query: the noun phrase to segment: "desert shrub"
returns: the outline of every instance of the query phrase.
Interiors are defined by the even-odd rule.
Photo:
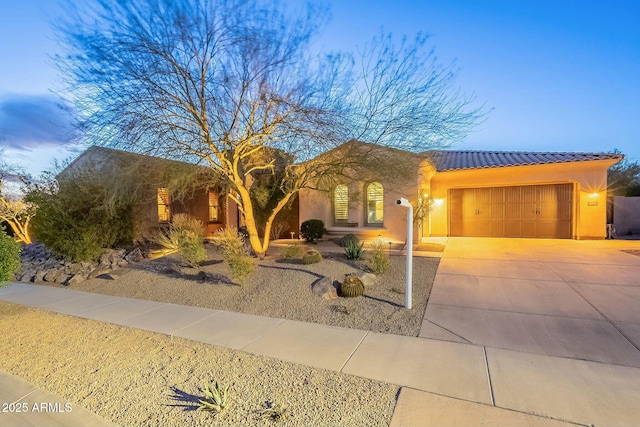
[[[356,241],[350,240],[347,244],[344,251],[346,258],[350,260],[361,260],[364,255],[364,242],[360,243]]]
[[[232,279],[236,280],[240,283],[243,283],[247,276],[253,271],[254,267],[253,259],[250,256],[241,254],[234,254],[224,258],[228,267],[231,272]]]
[[[286,246],[283,250],[283,254],[284,258],[290,259],[299,258],[301,257],[303,248],[299,245],[292,243]]]
[[[214,243],[223,251],[223,257],[230,256],[236,254],[248,254],[247,251],[244,240],[244,236],[234,227],[231,227],[218,230],[214,236]]]
[[[66,180],[59,184],[53,180],[31,189],[25,197],[25,201],[33,203],[37,206],[37,212],[30,224],[34,237],[50,249],[53,254],[77,261],[89,261],[98,259],[104,249],[131,243],[133,238],[133,203],[124,199],[107,205],[110,194],[109,186],[90,176],[84,176],[71,180]]]
[[[5,233],[4,226],[0,230],[0,285],[11,280],[13,276],[20,266],[20,259],[21,245]]]
[[[378,240],[369,244],[370,257],[368,261],[369,268],[371,269],[373,273],[377,275],[381,275],[388,271],[390,265],[390,261],[389,254],[385,250],[384,243]]]
[[[157,240],[163,247],[174,250],[179,251],[183,263],[192,267],[197,267],[199,263],[206,259],[206,251],[204,247],[204,226],[201,221],[190,217],[185,214],[179,214],[174,216],[168,230],[162,232],[158,235]]]
[[[358,238],[355,234],[349,233],[340,238],[338,242],[341,247],[346,248],[350,243],[355,242],[356,244],[360,242]]]
[[[314,219],[309,220],[305,221],[301,224],[300,234],[307,242],[314,243],[318,239],[322,238],[324,231],[324,224],[322,220]]]
[[[249,238],[249,234],[248,230],[246,226],[242,226],[237,229],[237,233],[245,240]]]
[[[253,261],[244,242],[244,238],[236,228],[232,227],[218,231],[214,237],[215,244],[220,247],[223,253],[223,258],[231,273],[231,277],[241,283],[243,283],[245,279],[253,270],[254,266]]]

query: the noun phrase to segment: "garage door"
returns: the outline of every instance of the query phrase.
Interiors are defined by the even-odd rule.
[[[547,185],[456,189],[450,190],[450,228],[452,236],[493,237],[554,238],[571,238],[572,210],[572,198],[573,188],[572,184],[555,184]]]

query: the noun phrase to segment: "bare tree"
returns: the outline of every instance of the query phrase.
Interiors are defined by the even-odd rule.
[[[632,161],[625,157],[620,161],[609,168],[607,177],[608,179],[608,190],[610,194],[620,196],[636,196],[640,195],[640,164],[636,161]],[[622,154],[619,150],[615,149],[611,152],[617,154]]]
[[[35,206],[23,200],[22,190],[29,180],[28,176],[17,167],[3,162],[0,165],[0,220],[6,222],[11,228],[18,239],[26,244],[32,243],[32,241],[29,230],[30,223],[35,213]]]
[[[58,28],[69,53],[57,59],[75,98],[85,136],[92,141],[208,166],[224,180],[244,216],[252,249],[261,257],[267,250],[274,218],[300,189],[332,181],[339,174],[372,165],[376,147],[348,145],[346,155],[325,155],[349,139],[362,139],[378,145],[420,152],[466,135],[483,113],[469,105],[472,100],[451,91],[455,75],[453,68],[439,66],[432,52],[426,49],[427,37],[420,36],[413,42],[403,41],[397,47],[389,36],[379,37],[358,56],[346,54],[312,55],[310,43],[325,22],[325,11],[308,5],[295,14],[283,10],[274,1],[246,0],[97,0],[94,7],[74,3],[66,9],[73,12]],[[267,217],[260,240],[251,193],[256,175],[280,172],[281,198]]]

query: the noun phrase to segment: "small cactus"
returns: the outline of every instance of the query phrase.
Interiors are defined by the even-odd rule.
[[[356,297],[360,296],[364,294],[365,287],[362,281],[357,277],[352,275],[348,275],[344,280],[341,285],[341,295],[344,297]]]
[[[310,249],[303,255],[302,259],[302,263],[305,265],[313,264],[318,263],[322,261],[322,257],[319,251],[318,251],[314,249]]]

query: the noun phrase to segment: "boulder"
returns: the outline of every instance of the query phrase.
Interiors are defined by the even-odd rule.
[[[330,300],[338,298],[337,291],[333,284],[333,280],[327,277],[323,277],[315,282],[312,286],[312,291],[313,295],[319,298]]]
[[[108,268],[97,268],[92,271],[91,272],[88,277],[90,278],[94,278],[108,274],[112,270]]]
[[[38,270],[34,275],[32,279],[33,282],[36,283],[40,283],[44,282],[44,278],[45,274],[49,271],[43,270]]]
[[[372,273],[368,273],[364,272],[366,273],[360,273],[357,277],[361,280],[365,287],[368,287],[374,285],[377,279],[376,275]]]
[[[69,286],[67,285],[75,285],[85,280],[87,278],[80,274],[76,274],[71,276],[62,284]]]
[[[141,261],[144,260],[144,256],[140,248],[135,248],[127,254],[124,258],[127,261],[131,263],[136,263]]]
[[[109,254],[109,260],[111,264],[118,264],[123,261],[126,251],[125,249],[113,249],[112,248],[110,256]]]
[[[47,271],[46,271],[44,275],[43,276],[43,280],[46,282],[51,282],[56,283],[60,282],[63,273],[56,269],[51,269]]]

